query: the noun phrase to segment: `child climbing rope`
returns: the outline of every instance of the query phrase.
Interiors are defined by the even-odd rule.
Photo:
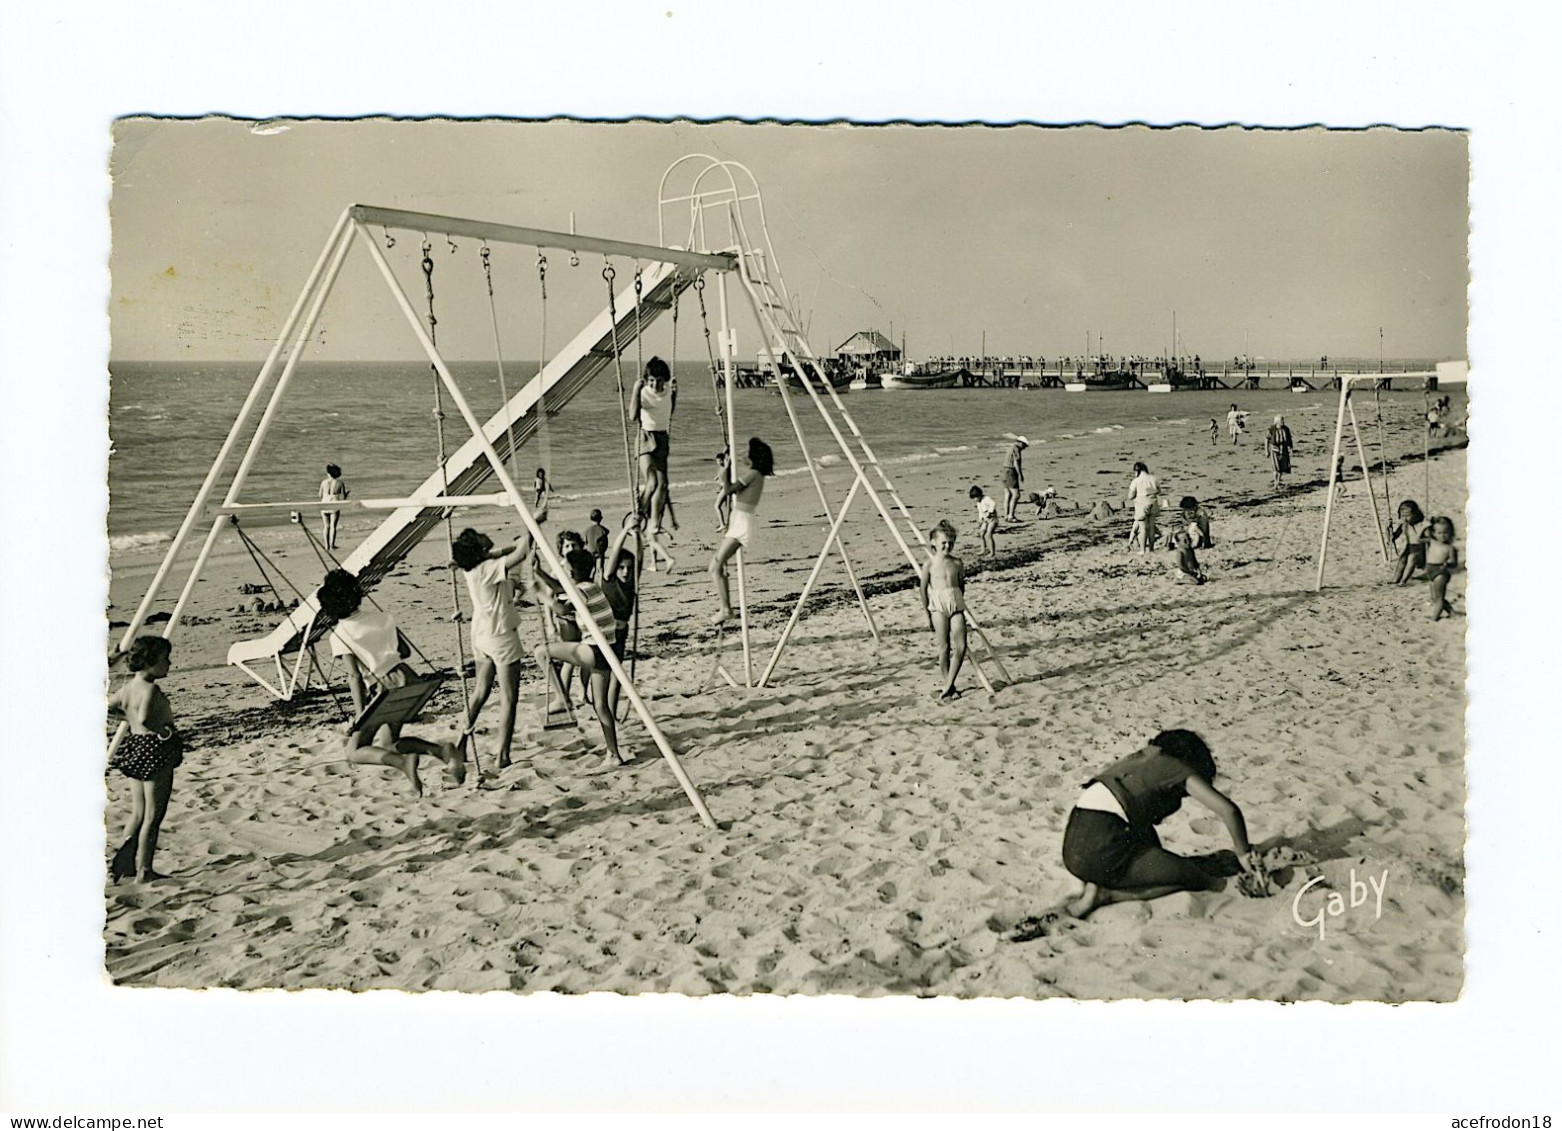
[[[738,456],[735,478],[721,488],[721,498],[733,497],[734,507],[730,523],[711,561],[709,569],[720,607],[711,622],[719,626],[731,618],[732,611],[726,565],[727,561],[741,549],[751,552],[755,546],[760,524],[757,509],[763,494],[765,478],[774,473],[774,458],[771,448],[757,437],[751,437],[746,454]]]

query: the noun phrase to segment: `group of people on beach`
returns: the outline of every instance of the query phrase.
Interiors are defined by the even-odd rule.
[[[475,679],[456,742],[434,742],[403,733],[399,723],[380,723],[369,708],[373,689],[398,689],[423,678],[408,664],[413,650],[392,615],[370,604],[357,577],[341,567],[328,571],[314,599],[330,622],[332,652],[344,661],[355,714],[343,727],[347,761],[396,769],[422,794],[421,759],[435,759],[452,786],[467,779],[468,742],[495,686],[502,704],[494,752],[497,769],[509,767],[523,658],[516,573],[531,563],[523,591],[544,625],[532,657],[544,678],[548,712],[572,712],[571,687],[577,675],[600,726],[608,764],[624,762],[617,735],[618,680],[636,607],[639,563],[627,540],[637,534],[671,572],[674,562],[661,543],[677,522],[667,467],[676,391],[667,364],[653,357],[635,387],[630,406],[640,426],[640,488],[633,508],[611,539],[598,508],[583,533],[560,531],[553,554],[538,553],[528,529],[503,547],[479,529],[467,528],[451,542],[452,565],[462,573],[468,598]],[[1246,894],[1268,894],[1264,861],[1251,843],[1242,809],[1214,785],[1217,767],[1207,742],[1193,731],[1170,728],[1089,778],[1068,814],[1062,842],[1062,862],[1082,887],[1054,913],[1083,917],[1106,904],[1216,888],[1234,874]],[[146,635],[135,639],[126,659],[132,675],[109,698],[109,708],[129,725],[109,764],[135,784],[123,839],[108,864],[111,879],[157,880],[153,857],[184,749],[171,706],[158,684],[171,668],[172,647],[165,637]],[[926,532],[927,556],[918,576],[919,603],[934,639],[939,700],[954,700],[967,651],[969,621],[965,564],[955,553],[957,528],[944,518]],[[774,473],[774,453],[756,436],[734,461],[720,452],[716,510],[722,532],[708,568],[719,607],[712,622],[722,626],[733,616],[726,563],[756,545],[765,479]],[[1420,572],[1429,585],[1435,620],[1449,616],[1448,581],[1460,564],[1452,519],[1426,515],[1407,498],[1386,532],[1398,553],[1393,584],[1405,585]],[[983,558],[995,557],[1000,519],[1017,522],[1021,501],[1055,506],[1056,492],[1024,493],[1025,436],[1013,436],[1002,465],[1003,505],[972,485]],[[1236,853],[1194,860],[1165,850],[1155,830],[1191,796],[1223,823]],[[1206,582],[1196,551],[1214,545],[1209,510],[1188,494],[1165,538],[1178,581]],[[1144,461],[1137,461],[1124,503],[1133,510],[1127,547],[1147,554],[1160,542],[1160,485]],[[1294,437],[1278,415],[1265,438],[1277,486],[1289,469]],[[339,467],[331,463],[320,487],[321,503],[341,503],[350,496]],[[550,481],[541,467],[534,483],[534,519],[546,522]],[[339,508],[322,511],[326,546],[337,546]],[[1233,404],[1226,420],[1234,444],[1245,430],[1245,415]]]

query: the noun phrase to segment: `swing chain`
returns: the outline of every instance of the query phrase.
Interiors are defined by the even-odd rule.
[[[437,320],[434,313],[434,296],[433,279],[434,263],[431,257],[431,245],[425,237],[422,247],[421,267],[425,278],[428,307],[428,320],[431,342],[435,337],[435,329],[437,325]]]
[[[455,254],[458,250],[458,247],[447,232],[446,238],[451,254]]]
[[[387,250],[395,248],[396,240],[390,233],[388,227],[382,225],[382,233]]]
[[[539,253],[537,261],[540,289],[541,287],[541,299],[545,304],[547,299],[546,285],[547,269],[547,256]]]
[[[616,277],[616,271],[610,263],[605,265],[602,271],[602,276],[610,285]]]
[[[491,250],[485,243],[480,250],[480,255],[484,270],[488,293],[491,300],[494,296],[493,281],[491,267]]]

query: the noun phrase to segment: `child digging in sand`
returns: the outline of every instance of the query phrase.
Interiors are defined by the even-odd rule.
[[[166,878],[152,868],[159,833],[171,796],[175,771],[182,762],[183,743],[174,726],[171,705],[157,682],[168,674],[171,657],[171,643],[164,637],[143,634],[134,641],[128,655],[128,667],[135,674],[108,698],[108,712],[120,715],[129,723],[129,731],[108,764],[132,781],[132,810],[124,828],[124,841],[114,855],[108,871],[113,882],[132,876],[143,882]]]
[[[960,693],[954,686],[966,655],[967,631],[965,610],[963,562],[951,553],[956,537],[955,528],[946,520],[942,520],[928,532],[930,556],[919,575],[921,601],[927,612],[929,626],[934,633],[942,687],[936,697],[942,700],[958,698]]]
[[[1193,548],[1192,538],[1186,529],[1174,531],[1171,537],[1172,559],[1176,581],[1186,583],[1203,584],[1208,580],[1199,563]]]
[[[418,676],[404,661],[408,647],[390,615],[382,610],[362,607],[363,594],[355,575],[341,568],[328,571],[315,598],[322,612],[337,622],[332,631],[332,654],[345,659],[355,718],[346,724],[344,746],[349,761],[355,764],[377,764],[397,769],[407,776],[415,794],[422,796],[423,788],[418,763],[420,757],[435,757],[444,763],[447,781],[459,785],[466,777],[464,745],[437,743],[401,734],[398,726],[381,726],[373,734],[366,728],[353,729],[353,724],[368,703],[363,675],[365,671],[382,687],[401,687]]]
[[[731,618],[732,612],[726,562],[741,549],[751,553],[755,546],[760,523],[756,512],[763,494],[766,478],[774,473],[774,458],[771,448],[757,437],[751,437],[746,455],[739,456],[734,471],[738,474],[721,488],[721,497],[733,497],[734,504],[731,521],[710,563],[709,570],[719,604],[719,611],[712,619],[712,624],[721,625]]]
[[[1143,749],[1106,767],[1090,779],[1069,816],[1061,849],[1065,868],[1085,885],[1082,892],[1063,906],[1070,915],[1082,919],[1101,906],[1117,902],[1153,900],[1176,892],[1211,890],[1221,886],[1221,877],[1199,862],[1163,849],[1154,827],[1178,810],[1186,796],[1193,798],[1223,821],[1244,871],[1252,878],[1244,884],[1258,892],[1266,891],[1262,863],[1250,844],[1242,810],[1211,784],[1217,772],[1209,747],[1197,734],[1185,729],[1159,732]]]
[[[996,558],[995,537],[998,527],[998,516],[997,505],[991,497],[985,495],[981,487],[973,485],[969,491],[969,496],[976,504],[978,531],[983,549],[978,559]]]
[[[1453,609],[1447,598],[1448,585],[1452,575],[1460,566],[1459,554],[1455,544],[1456,532],[1452,519],[1446,516],[1436,516],[1429,523],[1430,537],[1425,546],[1426,577],[1430,584],[1430,595],[1434,622],[1451,616]]]

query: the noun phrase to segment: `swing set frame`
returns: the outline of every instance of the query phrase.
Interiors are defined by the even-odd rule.
[[[126,651],[142,626],[202,515],[216,514],[162,633],[171,639],[219,537],[237,514],[299,510],[319,503],[240,503],[240,494],[352,246],[360,236],[396,304],[426,356],[444,393],[448,394],[504,491],[493,496],[447,496],[447,489],[397,500],[358,501],[359,508],[427,511],[486,504],[512,507],[582,620],[583,625],[705,826],[715,828],[714,819],[607,639],[590,618],[585,599],[524,502],[522,490],[512,478],[483,423],[475,415],[435,343],[431,326],[425,327],[369,226],[450,237],[459,236],[568,252],[628,257],[700,272],[733,270],[733,258],[610,239],[355,204],[345,209],[337,221],[146,592],[124,631],[118,651]],[[246,427],[269,388],[270,394],[220,505],[208,507]],[[310,601],[288,613],[288,622],[303,633],[299,651],[309,651],[319,614]],[[540,407],[547,388],[545,371],[534,377],[533,408]],[[122,722],[109,749],[117,748],[128,728]]]

